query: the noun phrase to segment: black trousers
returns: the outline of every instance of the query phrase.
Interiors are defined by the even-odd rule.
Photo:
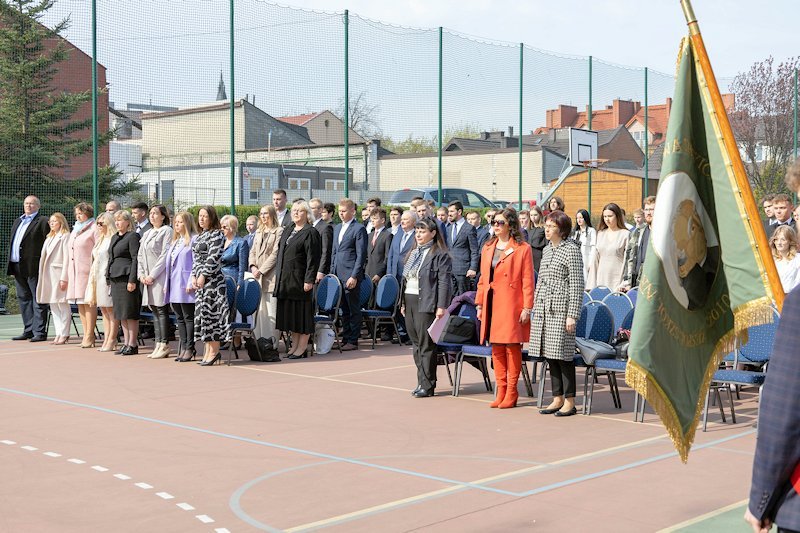
[[[418,386],[425,390],[434,390],[436,385],[436,373],[437,367],[436,344],[431,338],[427,331],[435,318],[435,313],[419,312],[419,295],[405,294],[405,314],[407,331],[413,345],[413,356],[417,371]]]
[[[552,392],[553,396],[563,396],[567,398],[574,398],[576,394],[576,378],[575,365],[573,361],[566,361],[554,359],[547,359],[550,370]]]
[[[467,278],[465,274],[453,274],[453,290],[454,288],[453,296],[457,296],[466,292],[474,290],[475,278]]]
[[[172,307],[176,315],[177,328],[179,336],[179,347],[183,350],[190,350],[194,353],[194,327],[195,303],[173,303]]]
[[[154,316],[153,324],[154,328],[154,340],[158,343],[168,343],[170,322],[169,321],[169,305],[159,306],[151,305],[150,308]]]
[[[17,298],[20,308],[24,326],[24,334],[31,334],[38,337],[47,337],[46,327],[49,308],[48,304],[41,304],[37,303],[35,298],[38,281],[38,276],[34,277],[27,277],[20,275],[17,271],[18,263],[9,263],[9,274],[13,275],[15,279]]]
[[[362,316],[360,304],[359,286],[358,284],[351,290],[345,289],[342,301],[342,338],[346,344],[350,344],[357,345],[359,340],[362,320]],[[346,280],[342,280],[343,286]]]

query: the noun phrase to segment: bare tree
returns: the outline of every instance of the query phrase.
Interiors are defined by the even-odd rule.
[[[793,80],[794,72],[800,65],[800,57],[790,58],[776,66],[772,56],[753,64],[749,70],[736,76],[730,88],[735,95],[735,107],[730,117],[732,126],[738,143],[745,156],[745,166],[757,197],[769,192],[787,192],[783,180],[787,166],[793,158],[793,119],[794,91]]]
[[[370,104],[366,95],[366,91],[362,91],[354,98],[350,98],[349,103],[349,114],[348,118],[350,128],[363,138],[368,139],[379,138],[382,134],[382,129],[380,126],[378,116],[380,112],[380,108],[379,104]],[[336,115],[344,120],[344,101],[340,100]]]

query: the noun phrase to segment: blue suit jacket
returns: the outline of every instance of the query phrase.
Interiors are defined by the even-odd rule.
[[[454,241],[452,237],[452,222],[447,228],[445,233],[452,260],[452,274],[463,275],[469,270],[478,271],[480,259],[480,250],[478,246],[476,230],[472,225],[464,221]]]
[[[360,281],[364,276],[364,272],[367,255],[368,238],[364,226],[353,219],[339,243],[339,235],[342,229],[342,223],[335,225],[333,236],[333,248],[331,260],[331,272],[344,282],[351,277]]]
[[[800,344],[800,291],[796,290],[788,294],[784,303],[782,314],[775,338],[766,381],[762,391],[759,410],[758,434],[749,504],[750,512],[759,519],[770,518],[780,527],[791,530],[800,530],[800,496],[789,483],[791,474],[800,461],[800,411],[797,406],[797,400],[800,396],[800,358],[797,353],[797,348]]]
[[[404,264],[404,260],[407,254],[414,245],[414,231],[412,230],[411,235],[407,240],[405,245],[401,250],[401,245],[404,235],[402,227],[394,237],[391,244],[388,259],[387,274],[394,275],[398,280],[402,276]]]

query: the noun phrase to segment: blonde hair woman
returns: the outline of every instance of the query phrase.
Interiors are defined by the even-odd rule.
[[[40,304],[49,304],[56,332],[56,337],[52,344],[64,344],[68,341],[71,312],[66,293],[67,283],[68,243],[70,234],[67,222],[63,214],[57,212],[52,215],[49,220],[50,231],[47,236],[43,246],[39,264],[39,280],[36,291],[36,301]]]
[[[261,288],[261,298],[255,321],[255,328],[254,333],[257,338],[279,338],[280,333],[275,330],[277,305],[274,295],[276,266],[280,239],[284,228],[278,224],[276,209],[271,205],[266,205],[261,207],[259,215],[259,224],[249,254],[249,268],[251,273],[260,284]]]
[[[105,273],[108,267],[111,238],[114,232],[114,219],[112,213],[104,212],[98,216],[95,222],[96,233],[95,244],[92,251],[92,263],[84,300],[87,305],[99,307],[102,315],[103,322],[104,342],[98,351],[106,352],[115,351],[118,325],[113,313],[113,304],[111,296],[111,289],[106,279]]]
[[[93,207],[84,201],[75,205],[74,212],[76,222],[72,230],[68,243],[67,276],[67,299],[69,303],[77,305],[83,333],[81,348],[90,348],[95,346],[95,330],[97,315],[97,311],[95,306],[85,304],[84,298],[91,268],[91,253],[95,243]]]
[[[194,218],[189,212],[183,211],[176,215],[173,222],[173,234],[166,258],[166,284],[164,290],[167,302],[171,305],[176,315],[176,323],[179,340],[179,352],[175,362],[185,362],[193,360],[196,354],[194,337],[195,299],[195,289],[191,286],[190,281],[193,263],[192,250],[197,234]]]
[[[789,293],[800,281],[800,257],[797,253],[798,245],[797,235],[794,229],[787,225],[782,225],[777,227],[769,241],[769,243],[782,284],[785,293]]]
[[[137,261],[140,238],[134,230],[134,223],[132,215],[128,211],[120,210],[114,214],[115,225],[117,232],[112,236],[110,244],[109,262],[106,274],[107,281],[111,286],[114,316],[116,320],[120,321],[124,336],[123,345],[116,353],[126,356],[138,354],[137,338],[141,304],[141,295],[137,278]]]

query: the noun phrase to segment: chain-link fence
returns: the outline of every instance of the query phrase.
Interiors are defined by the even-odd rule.
[[[611,161],[602,171],[590,172],[570,208],[591,207],[623,193],[611,176],[638,184],[625,192],[629,204],[654,191],[657,182],[646,179],[657,173],[673,87],[673,74],[613,64],[596,58],[568,56],[513,43],[493,41],[440,28],[424,29],[401,27],[350,14],[301,10],[254,0],[222,2],[140,0],[136,2],[101,0],[94,1],[59,0],[42,12],[38,2],[1,0],[0,17],[0,253],[7,254],[9,229],[27,193],[41,197],[44,212],[63,211],[72,222],[72,205],[83,200],[101,206],[110,198],[166,203],[177,210],[198,204],[253,205],[269,202],[273,188],[286,188],[289,197],[319,197],[332,202],[346,195],[360,202],[377,195],[387,202],[400,189],[422,189],[440,202],[458,198],[470,205],[480,201],[542,201],[568,166],[563,128],[572,126],[599,130],[599,159]],[[96,83],[92,83],[93,56],[97,58]],[[93,151],[93,125],[97,132],[96,155]],[[723,91],[732,80],[719,80]]]

